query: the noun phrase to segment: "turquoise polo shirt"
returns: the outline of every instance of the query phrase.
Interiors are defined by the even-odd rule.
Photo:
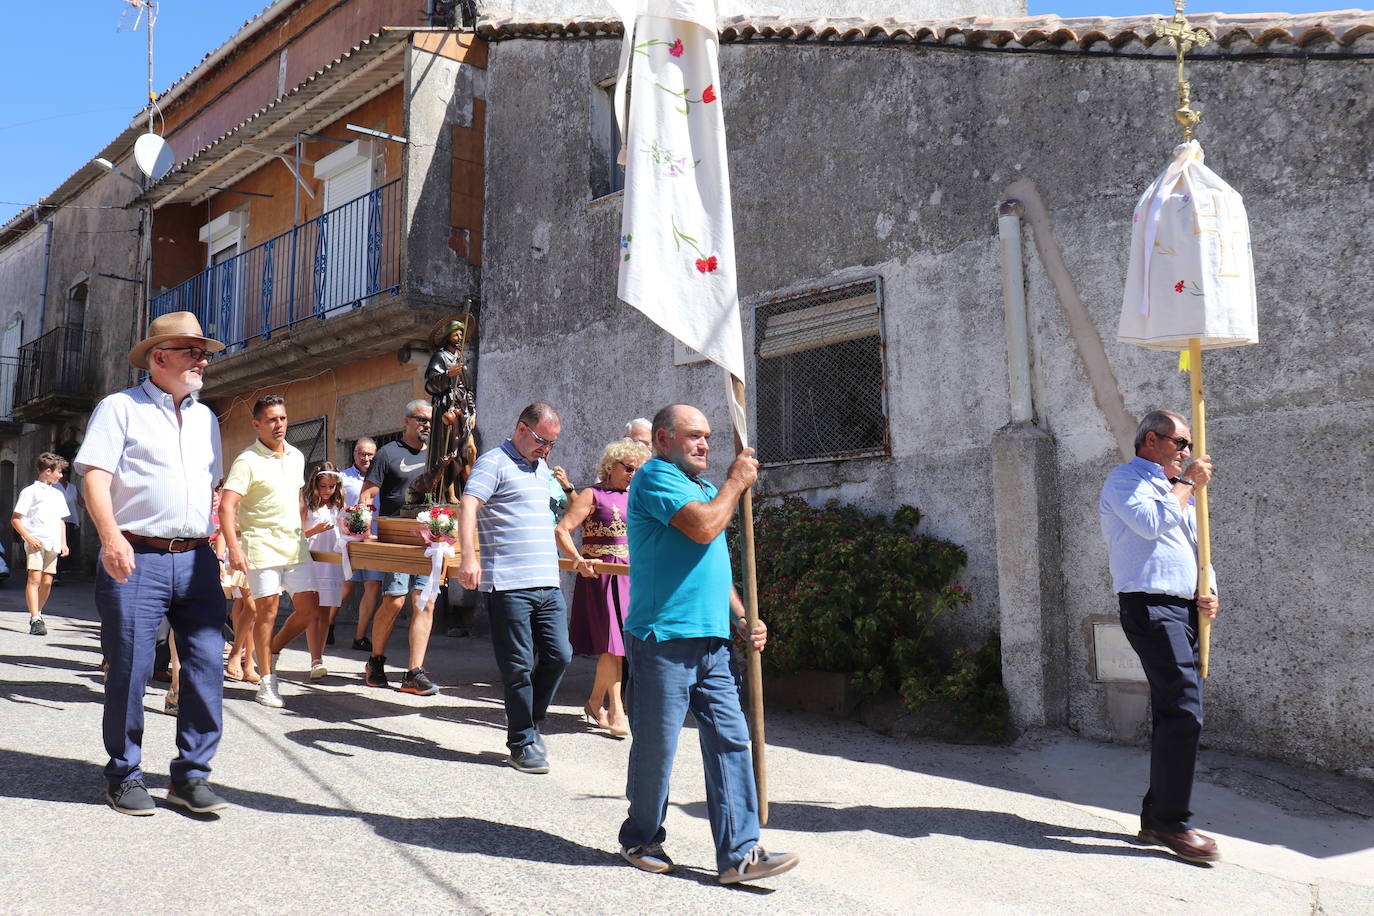
[[[729,638],[732,575],[724,532],[707,544],[696,543],[670,524],[674,515],[691,501],[710,502],[719,491],[710,482],[689,476],[672,463],[657,456],[644,464],[631,480],[628,499],[628,531],[630,558],[630,608],[623,628],[638,639],[662,640],[706,637]]]

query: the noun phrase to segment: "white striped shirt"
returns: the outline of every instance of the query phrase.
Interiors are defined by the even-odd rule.
[[[211,510],[214,488],[223,474],[218,420],[213,412],[190,395],[181,402],[181,422],[178,426],[173,398],[149,379],[137,386],[111,394],[100,400],[88,423],[85,438],[75,460],[76,471],[85,475],[92,467],[112,473],[111,498],[115,522],[121,530],[145,536],[162,538],[207,537],[212,533]]]
[[[506,591],[525,588],[556,587],[560,584],[554,535],[554,517],[550,500],[551,471],[543,460],[529,465],[508,439],[501,447],[489,451],[478,458],[463,491],[463,496],[472,496],[483,502],[476,513],[481,570],[480,591]]]

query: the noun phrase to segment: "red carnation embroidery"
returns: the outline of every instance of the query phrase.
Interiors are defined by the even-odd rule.
[[[1176,293],[1182,293],[1185,287],[1184,281],[1180,280],[1175,284],[1174,288]]]
[[[718,262],[716,256],[710,256],[709,258],[701,259],[696,259],[695,264],[699,272],[704,273],[712,272],[716,270],[718,266]]]
[[[669,54],[674,57],[681,57],[684,51],[684,48],[681,39],[675,39],[671,46],[669,48]]]
[[[709,85],[703,90],[701,99],[703,103],[709,103],[715,101],[717,98],[713,88],[713,84]]]

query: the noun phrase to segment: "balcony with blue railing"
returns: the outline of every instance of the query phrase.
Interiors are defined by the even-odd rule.
[[[229,354],[268,340],[305,322],[327,320],[343,311],[358,310],[397,293],[401,285],[401,181],[393,181],[211,267],[152,299],[150,319],[175,311],[193,311],[207,335],[226,343]]]

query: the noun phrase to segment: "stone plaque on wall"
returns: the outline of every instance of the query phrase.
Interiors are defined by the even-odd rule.
[[[1146,682],[1145,674],[1137,656],[1119,625],[1111,623],[1095,623],[1093,627],[1096,682]]]

